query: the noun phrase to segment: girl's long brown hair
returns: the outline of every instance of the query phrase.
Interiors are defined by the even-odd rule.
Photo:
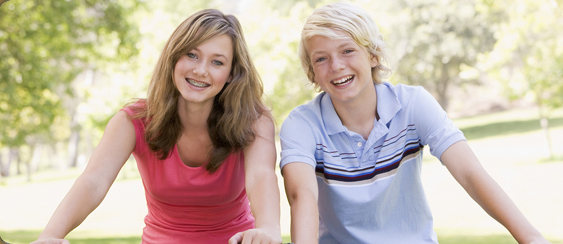
[[[180,94],[175,85],[173,79],[174,68],[180,57],[204,42],[214,37],[225,34],[232,38],[233,46],[233,57],[231,73],[232,79],[230,83],[226,83],[221,92],[215,97],[213,107],[208,119],[208,132],[214,148],[209,152],[209,161],[206,168],[210,173],[215,172],[230,153],[238,151],[251,144],[255,138],[253,126],[260,116],[264,115],[272,119],[270,112],[262,101],[263,89],[262,82],[251,60],[239,21],[232,15],[225,15],[217,10],[209,9],[197,12],[185,20],[174,32],[166,44],[158,61],[151,79],[147,99],[141,99],[127,106],[132,108],[135,112],[134,120],[142,118],[146,121],[145,138],[151,151],[155,152],[161,160],[170,157],[172,150],[179,139],[183,128],[179,118],[177,105]]]

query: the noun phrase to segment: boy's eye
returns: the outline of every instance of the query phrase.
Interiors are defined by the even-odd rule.
[[[316,58],[315,62],[320,62],[325,60],[327,58],[322,57],[317,59]]]
[[[196,55],[192,53],[188,53],[187,56],[190,58],[197,58],[197,56]]]
[[[223,62],[215,60],[212,62],[212,63],[216,65],[221,66],[223,65]]]

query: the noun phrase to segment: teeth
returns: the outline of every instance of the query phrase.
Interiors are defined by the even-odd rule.
[[[210,86],[209,84],[201,82],[196,81],[191,79],[187,79],[188,83],[189,83],[194,86],[199,87],[206,87]]]
[[[353,75],[349,75],[351,76],[347,76],[342,78],[338,80],[333,81],[332,83],[336,85],[344,85],[342,84],[347,83],[351,81],[353,77]]]

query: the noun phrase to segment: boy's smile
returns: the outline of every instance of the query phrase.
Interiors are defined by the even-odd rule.
[[[351,83],[353,80],[355,76],[356,75],[349,75],[339,79],[336,79],[330,82],[337,86],[343,86]]]

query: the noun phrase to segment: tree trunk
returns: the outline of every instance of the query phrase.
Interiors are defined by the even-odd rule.
[[[10,149],[8,155],[8,160],[6,164],[2,165],[2,176],[8,177],[9,175],[10,177],[10,167],[13,161],[14,157],[13,153],[12,152],[13,149]]]
[[[48,152],[48,157],[50,162],[49,164],[50,168],[54,169],[59,170],[63,167],[59,162],[58,157],[58,152],[57,147],[55,143],[49,145],[50,150],[46,151]]]
[[[73,130],[71,134],[69,139],[68,150],[68,161],[67,165],[73,168],[77,167],[78,147],[80,139],[80,131],[78,130]]]
[[[31,159],[27,161],[26,165],[27,167],[27,180],[30,182],[32,179],[32,174],[36,172],[41,158],[42,152],[42,145],[38,143],[33,143],[31,147],[32,155]]]
[[[68,153],[67,166],[73,168],[77,167],[78,150],[78,146],[79,146],[81,126],[78,122],[78,115],[77,106],[73,106],[72,108],[69,108],[69,115],[71,116],[71,120],[70,124],[71,134],[69,138],[68,145]],[[86,80],[91,80],[93,75],[87,75]],[[94,72],[89,72],[88,74],[93,73]]]
[[[10,157],[15,160],[16,164],[16,175],[20,175],[22,174],[21,165],[21,161],[19,152],[19,148],[11,148],[10,151]]]
[[[441,78],[440,76],[439,81],[437,84],[437,100],[438,102],[441,106],[444,111],[447,111],[449,105],[448,94],[448,90],[450,79],[449,71],[448,68],[448,64],[446,64],[442,63],[441,74]]]
[[[43,145],[39,143],[37,143],[33,152],[31,163],[32,174],[33,173],[37,172],[39,164],[41,160],[43,152]]]
[[[0,151],[0,180],[2,179],[3,173],[3,163],[2,158],[2,154]]]
[[[549,129],[549,123],[547,118],[543,117],[540,120],[540,124],[545,134],[547,143],[548,151],[548,158],[549,160],[553,160],[553,152],[550,134]]]
[[[551,139],[549,129],[549,125],[548,116],[549,112],[544,110],[544,107],[542,106],[541,99],[539,95],[536,96],[538,109],[540,120],[540,125],[545,134],[546,138],[548,153],[548,158],[549,160],[553,160],[553,153]],[[541,91],[540,93],[537,94],[541,94]]]
[[[10,152],[8,155],[8,160],[4,165],[2,162],[1,167],[1,175],[5,177],[9,177],[10,175],[10,168],[12,160],[12,155]]]
[[[31,161],[33,157],[32,155],[32,158],[28,158],[25,163],[26,169],[26,177],[28,182],[31,182],[32,180],[32,176]],[[29,145],[31,153],[35,151],[35,143],[30,143]]]
[[[16,162],[17,170],[17,175],[21,174],[21,172],[19,166],[19,152],[18,148],[10,148],[9,153],[8,162],[6,168],[7,166],[8,171],[8,175],[4,175],[7,176],[9,176],[9,171],[10,167],[14,161]]]

